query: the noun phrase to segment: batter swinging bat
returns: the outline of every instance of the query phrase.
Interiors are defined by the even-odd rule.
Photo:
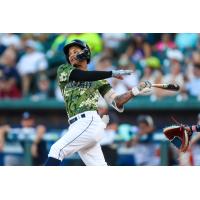
[[[178,91],[180,88],[181,87],[177,84],[152,84],[152,88],[153,87],[159,88],[172,91]]]

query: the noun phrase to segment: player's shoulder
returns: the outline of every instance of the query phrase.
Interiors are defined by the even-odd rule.
[[[60,74],[63,72],[67,72],[73,70],[74,68],[72,65],[68,64],[63,64],[59,66],[57,70],[57,73]]]
[[[58,68],[57,70],[59,71],[68,69],[73,68],[74,68],[72,65],[68,64],[61,64]]]
[[[75,67],[72,66],[68,64],[63,64],[59,66],[57,70],[57,78],[58,82],[64,82],[69,81],[69,78],[70,74]]]

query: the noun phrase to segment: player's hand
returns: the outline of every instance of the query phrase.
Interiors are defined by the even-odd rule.
[[[152,86],[152,84],[148,81],[143,81],[139,83],[138,88],[141,92],[143,89],[144,89],[153,87]]]
[[[37,157],[38,155],[38,149],[36,144],[34,142],[31,147],[31,153],[33,157]]]
[[[131,70],[112,70],[112,77],[122,80],[124,75],[130,75],[134,72]]]
[[[152,84],[148,81],[142,81],[144,82],[140,82],[138,86],[132,88],[132,92],[134,96],[136,96],[142,94],[148,93],[152,91]]]

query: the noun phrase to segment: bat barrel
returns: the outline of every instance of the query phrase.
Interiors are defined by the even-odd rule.
[[[152,87],[155,87],[168,90],[174,91],[178,91],[180,88],[181,87],[177,84],[152,84]]]

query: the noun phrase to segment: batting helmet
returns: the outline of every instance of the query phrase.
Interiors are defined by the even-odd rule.
[[[77,46],[81,48],[83,51],[83,49],[87,49],[88,53],[87,58],[87,63],[90,63],[91,56],[91,52],[89,46],[84,42],[80,40],[76,39],[72,41],[71,42],[64,46],[63,50],[65,55],[68,62],[69,63],[70,63],[69,58],[69,48],[73,46]]]

